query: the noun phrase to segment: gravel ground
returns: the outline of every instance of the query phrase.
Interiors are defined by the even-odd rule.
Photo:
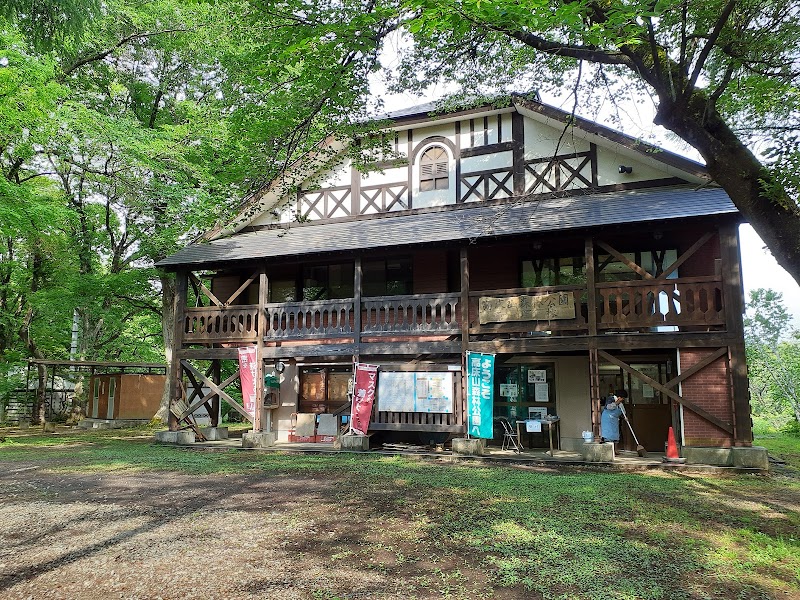
[[[482,571],[452,554],[433,552],[419,539],[414,515],[403,513],[386,490],[346,490],[335,478],[309,477],[299,481],[284,475],[187,475],[178,473],[84,474],[45,472],[35,465],[15,462],[0,477],[0,598],[45,598],[82,599],[115,598],[268,598],[275,599],[520,597],[510,589],[493,590]],[[371,515],[365,528],[353,527],[346,515],[353,510],[363,510]]]

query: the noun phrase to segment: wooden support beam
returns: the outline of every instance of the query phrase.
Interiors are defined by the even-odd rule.
[[[524,121],[522,115],[515,111],[511,114],[512,124],[512,132],[513,148],[512,152],[513,178],[513,189],[515,197],[520,197],[525,194],[526,180],[525,162]]]
[[[186,360],[179,361],[186,370],[191,372],[199,379],[209,387],[209,389],[217,394],[223,399],[233,408],[243,415],[248,421],[252,422],[253,418],[250,414],[229,395],[225,392],[221,385],[218,385],[205,376]],[[230,381],[239,376],[238,369],[236,374],[225,381]]]
[[[585,255],[584,257],[587,283],[587,301],[588,319],[589,335],[593,336],[597,335],[597,299],[594,242],[590,236],[585,239]]]
[[[181,419],[192,413],[203,404],[207,404],[209,399],[215,396],[219,397],[218,391],[212,390],[207,394],[203,395],[200,399],[193,402],[187,402],[188,407],[179,418]],[[218,389],[224,389],[239,378],[239,372],[237,369],[236,373],[218,385]],[[202,389],[202,384],[199,384],[201,391]]]
[[[602,241],[598,240],[596,244],[613,256],[632,270],[646,279],[654,279],[653,276],[640,266],[626,257],[621,253],[609,245]]]
[[[674,391],[666,387],[657,381],[644,374],[606,352],[600,349],[598,352],[600,358],[621,368],[626,372],[678,402],[683,406],[728,433],[733,434],[733,426],[715,416],[693,403],[687,400]]]
[[[718,359],[728,354],[728,347],[723,347],[709,355],[689,369],[683,372],[678,376],[669,381],[665,385],[666,388],[676,388],[677,385],[684,380],[690,377]]]
[[[361,256],[355,258],[354,271],[354,332],[353,330],[354,343],[356,350],[354,354],[354,362],[358,362],[359,350],[361,341],[362,319],[362,265]]]
[[[205,295],[215,304],[219,307],[223,307],[223,303],[212,293],[194,273],[189,273],[190,277],[195,284],[202,292]]]
[[[599,442],[600,436],[600,419],[602,408],[602,390],[600,389],[599,366],[599,358],[597,348],[590,348],[589,353],[590,377],[590,385],[592,429],[595,440]]]
[[[692,256],[715,235],[713,232],[707,232],[685,252],[667,269],[660,275],[658,279],[667,279],[669,275],[676,271],[682,264]]]
[[[256,347],[256,368],[254,385],[256,402],[254,409],[253,432],[260,432],[264,430],[264,376],[265,372],[264,365],[264,336],[266,332],[265,322],[266,318],[266,313],[265,308],[268,298],[268,280],[265,265],[260,269],[259,280],[259,309],[258,320],[259,326],[257,329],[258,335]],[[271,416],[267,418],[271,425]]]
[[[168,375],[168,426],[170,431],[178,431],[178,421],[171,409],[172,403],[179,399],[182,393],[180,383],[182,379],[182,369],[179,354],[183,342],[184,322],[187,300],[188,279],[186,270],[178,270],[175,274],[176,280],[172,308],[174,316],[170,367]]]
[[[729,346],[729,359],[735,431],[734,439],[736,445],[751,446],[753,438],[748,379],[744,341],[743,313],[745,308],[741,275],[741,260],[737,227],[731,224],[720,227],[720,243],[723,286],[723,304],[725,308],[726,327],[729,334],[734,340]]]
[[[224,306],[227,307],[231,305],[243,292],[248,287],[258,278],[259,274],[258,272],[255,272],[225,301]]]
[[[220,399],[219,395],[215,393],[212,398],[211,403],[211,411],[210,415],[212,427],[219,427],[220,411]],[[212,360],[212,370],[211,377],[212,379],[218,386],[221,382],[221,360]]]

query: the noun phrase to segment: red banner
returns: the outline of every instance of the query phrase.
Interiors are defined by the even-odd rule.
[[[238,347],[240,377],[244,410],[253,417],[255,417],[256,407],[256,388],[255,384],[256,376],[256,346]]]
[[[354,387],[351,411],[351,431],[358,435],[366,435],[371,417],[372,408],[374,400],[377,381],[377,374],[378,366],[358,363],[356,367],[355,383]]]

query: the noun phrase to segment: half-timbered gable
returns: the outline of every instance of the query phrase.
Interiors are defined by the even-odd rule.
[[[668,426],[674,427],[684,445],[750,445],[751,433],[741,322],[742,309],[737,228],[742,219],[726,194],[709,179],[702,165],[532,100],[514,97],[508,105],[435,113],[427,106],[395,113],[376,137],[348,143],[330,138],[286,174],[246,200],[238,217],[226,228],[212,232],[159,265],[178,272],[177,355],[172,392],[177,395],[184,377],[190,387],[189,403],[234,399],[224,391],[219,362],[236,359],[237,345],[257,345],[260,380],[279,360],[283,365],[280,405],[270,405],[257,425],[287,440],[298,412],[347,414],[347,385],[354,360],[378,364],[384,373],[452,373],[452,405],[413,410],[386,391],[376,404],[369,430],[388,438],[461,434],[466,430],[462,363],[467,350],[497,354],[495,414],[513,420],[543,413],[560,416],[560,445],[578,448],[586,429],[598,434],[600,401],[612,389],[626,388],[631,398],[630,415],[649,449],[662,449]],[[212,361],[205,374],[196,361]]]

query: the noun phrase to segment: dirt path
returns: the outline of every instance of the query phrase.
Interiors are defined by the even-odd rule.
[[[468,561],[432,551],[416,535],[415,517],[395,502],[389,489],[353,492],[334,479],[316,476],[299,481],[284,475],[187,475],[175,473],[147,473],[139,475],[47,474],[34,465],[15,462],[0,477],[0,598],[115,598],[272,598],[279,599],[497,597],[518,597],[511,589],[493,590],[479,569],[471,569]],[[370,516],[365,530],[353,527],[346,515],[356,509]]]

